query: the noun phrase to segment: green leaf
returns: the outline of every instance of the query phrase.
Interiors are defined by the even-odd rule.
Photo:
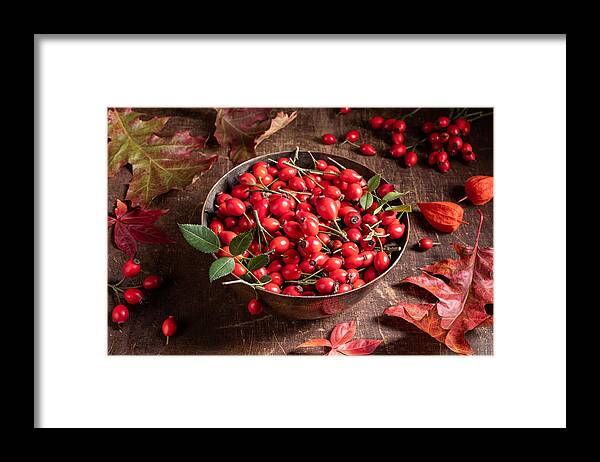
[[[242,255],[249,247],[253,239],[253,235],[251,231],[249,231],[240,234],[234,237],[230,243],[229,248],[230,252],[233,256]]]
[[[386,204],[386,202],[385,201],[381,201],[383,202],[371,213],[374,215],[378,214],[383,208]]]
[[[245,274],[240,277],[240,278],[249,283],[254,283],[255,280],[254,279],[249,273],[245,273]]]
[[[261,284],[266,284],[272,281],[272,280],[271,276],[267,275],[264,276],[259,279],[259,280]]]
[[[371,177],[367,183],[368,191],[371,192],[375,190],[379,187],[381,178],[380,175],[374,175],[376,176]]]
[[[397,191],[392,191],[384,196],[384,200],[387,202],[391,202],[397,199],[410,193],[410,191],[399,192]]]
[[[372,205],[373,201],[373,196],[370,192],[366,192],[359,200],[359,203],[362,208],[366,210]]]
[[[393,191],[388,193],[383,197],[383,201],[388,202],[389,202],[393,201],[406,194],[408,193],[402,193],[395,191]]]
[[[262,254],[261,254],[250,259],[247,265],[248,270],[253,271],[260,268],[265,266],[269,263],[269,259],[268,255]]]
[[[214,232],[204,225],[192,224],[178,224],[179,227],[182,234],[186,240],[191,246],[200,251],[206,253],[215,253],[220,247],[220,242],[218,237]]]
[[[229,274],[233,271],[235,266],[235,260],[231,257],[222,257],[213,262],[209,269],[209,276],[210,282],[214,282],[213,281]]]
[[[411,205],[407,204],[403,204],[401,205],[393,206],[389,206],[385,209],[386,211],[405,212],[412,212],[412,208]]]

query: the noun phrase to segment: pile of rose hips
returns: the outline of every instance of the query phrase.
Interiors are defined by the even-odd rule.
[[[145,294],[142,289],[149,291],[156,290],[162,285],[163,281],[162,277],[158,275],[152,274],[145,277],[140,286],[123,287],[122,284],[125,280],[129,280],[140,275],[142,269],[140,260],[137,258],[129,259],[122,265],[122,280],[116,283],[108,285],[113,291],[119,303],[113,308],[111,316],[112,321],[120,325],[129,319],[129,308],[124,304],[120,303],[121,294],[127,304],[132,305],[139,305],[146,299]],[[174,334],[177,326],[173,316],[169,316],[164,322],[162,328],[163,333],[167,338]]]
[[[263,161],[256,162],[249,172],[241,174],[229,193],[222,192],[216,196],[216,214],[208,226],[218,237],[223,247],[216,253],[220,257],[232,257],[228,246],[239,233],[253,231],[253,239],[245,253],[235,257],[234,275],[245,279],[250,272],[254,281],[259,281],[267,275],[268,283],[255,285],[274,293],[295,296],[310,296],[343,293],[360,287],[373,280],[388,269],[391,263],[390,252],[399,248],[392,242],[404,236],[405,228],[396,211],[386,209],[388,205],[380,206],[381,198],[396,189],[391,184],[382,184],[372,191],[374,201],[365,210],[359,202],[367,190],[367,180],[354,170],[313,158],[313,169],[296,165],[298,150],[293,158],[283,157],[269,164]],[[263,267],[249,271],[244,262],[265,252],[270,258]],[[260,302],[254,298],[248,306],[250,312],[255,315],[261,311]]]

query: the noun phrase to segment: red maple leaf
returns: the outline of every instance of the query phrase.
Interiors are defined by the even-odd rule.
[[[460,259],[448,259],[423,267],[421,275],[405,278],[401,282],[414,284],[426,290],[438,298],[436,304],[422,304],[402,303],[384,310],[387,315],[399,317],[413,324],[455,352],[462,354],[472,354],[473,350],[465,338],[465,333],[484,323],[490,323],[493,317],[485,311],[485,304],[493,304],[493,248],[480,248],[478,244],[484,215],[480,212],[480,222],[474,247],[470,247],[454,244],[454,248]],[[436,275],[446,278],[447,282]]]
[[[351,340],[356,333],[356,321],[352,321],[336,325],[332,331],[329,340],[323,338],[311,339],[299,345],[297,348],[304,347],[328,347],[332,349],[326,355],[367,355],[373,353],[377,347],[381,342],[381,340],[375,340],[361,339]]]
[[[175,242],[160,230],[153,225],[160,217],[168,212],[168,209],[156,210],[151,210],[140,207],[135,208],[129,211],[127,205],[123,202],[117,199],[117,205],[114,211],[116,218],[108,216],[108,227],[114,226],[114,240],[116,247],[123,251],[132,258],[137,254],[137,242],[148,244],[161,244],[171,243]]]

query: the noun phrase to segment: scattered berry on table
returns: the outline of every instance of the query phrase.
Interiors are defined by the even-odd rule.
[[[424,251],[431,249],[434,245],[438,245],[440,243],[434,243],[432,239],[430,238],[423,238],[419,240],[418,245],[419,250]]]
[[[251,315],[257,315],[261,313],[262,311],[262,303],[257,298],[253,298],[248,302],[247,307],[248,310]]]
[[[128,278],[132,278],[138,275],[141,271],[141,267],[140,260],[136,258],[130,259],[125,262],[122,268],[123,277]]]
[[[337,143],[337,138],[332,134],[327,133],[322,136],[322,142],[327,145],[332,145],[336,143]]]
[[[129,311],[128,309],[125,305],[119,304],[113,308],[111,316],[113,322],[120,324],[125,322],[128,320],[129,316]]]
[[[162,280],[161,276],[157,275],[149,275],[144,279],[143,284],[144,289],[150,290],[154,290],[159,288],[162,284]]]
[[[163,324],[162,325],[162,331],[163,335],[167,338],[166,342],[168,345],[169,339],[171,337],[176,333],[177,329],[177,324],[175,319],[174,316],[168,316],[168,318],[164,320]]]

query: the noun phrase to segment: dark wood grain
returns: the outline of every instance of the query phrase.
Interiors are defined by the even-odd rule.
[[[476,207],[464,202],[465,220],[472,222],[451,234],[436,233],[418,212],[411,215],[413,229],[410,241],[413,246],[421,237],[429,236],[443,244],[423,253],[410,247],[388,277],[360,303],[338,316],[317,321],[284,321],[268,316],[253,319],[246,310],[247,300],[241,300],[219,283],[209,284],[207,274],[212,257],[192,250],[178,233],[177,223],[200,222],[199,211],[207,193],[216,180],[233,167],[222,148],[211,146],[221,157],[212,170],[184,191],[172,191],[156,199],[152,208],[167,208],[171,210],[158,225],[175,239],[177,243],[166,245],[140,245],[140,256],[145,271],[162,274],[168,281],[163,288],[151,294],[144,305],[130,308],[130,320],[119,329],[110,322],[110,313],[115,302],[110,292],[107,315],[108,335],[108,353],[112,355],[199,354],[259,355],[320,354],[319,349],[298,351],[294,348],[308,338],[327,337],[335,324],[353,319],[358,319],[358,337],[384,340],[374,354],[429,355],[454,355],[449,349],[407,322],[381,315],[384,309],[400,300],[420,300],[428,294],[398,283],[404,277],[418,273],[418,268],[441,259],[454,256],[450,244],[454,241],[473,244],[477,220]],[[402,163],[381,154],[389,149],[388,135],[374,133],[366,124],[374,114],[391,117],[409,113],[413,108],[400,109],[384,108],[355,109],[345,116],[336,116],[336,109],[310,109],[302,108],[296,121],[258,146],[258,155],[298,146],[348,157],[380,172],[400,189],[413,191],[407,202],[457,200],[464,196],[463,183],[471,175],[493,175],[493,118],[485,117],[473,123],[470,140],[478,157],[470,166],[454,159],[450,172],[443,174],[427,166],[423,157],[413,169],[403,168]],[[165,130],[190,129],[196,136],[212,133],[215,115],[212,109],[185,109],[144,109],[148,114],[174,115]],[[324,146],[319,137],[328,131],[339,137],[352,128],[359,128],[364,140],[374,145],[380,153],[374,157],[364,157],[346,145]],[[493,355],[493,328],[480,327],[466,335],[477,355]],[[448,110],[427,108],[408,119],[407,144],[423,137],[418,130],[422,122],[446,114]],[[123,168],[108,184],[107,212],[112,212],[116,199],[124,197],[131,172]],[[127,258],[108,241],[108,281],[117,281],[120,277],[120,267]],[[493,201],[482,207],[485,219],[480,241],[482,246],[493,246]],[[167,347],[160,328],[163,320],[170,314],[177,316],[179,329]]]

